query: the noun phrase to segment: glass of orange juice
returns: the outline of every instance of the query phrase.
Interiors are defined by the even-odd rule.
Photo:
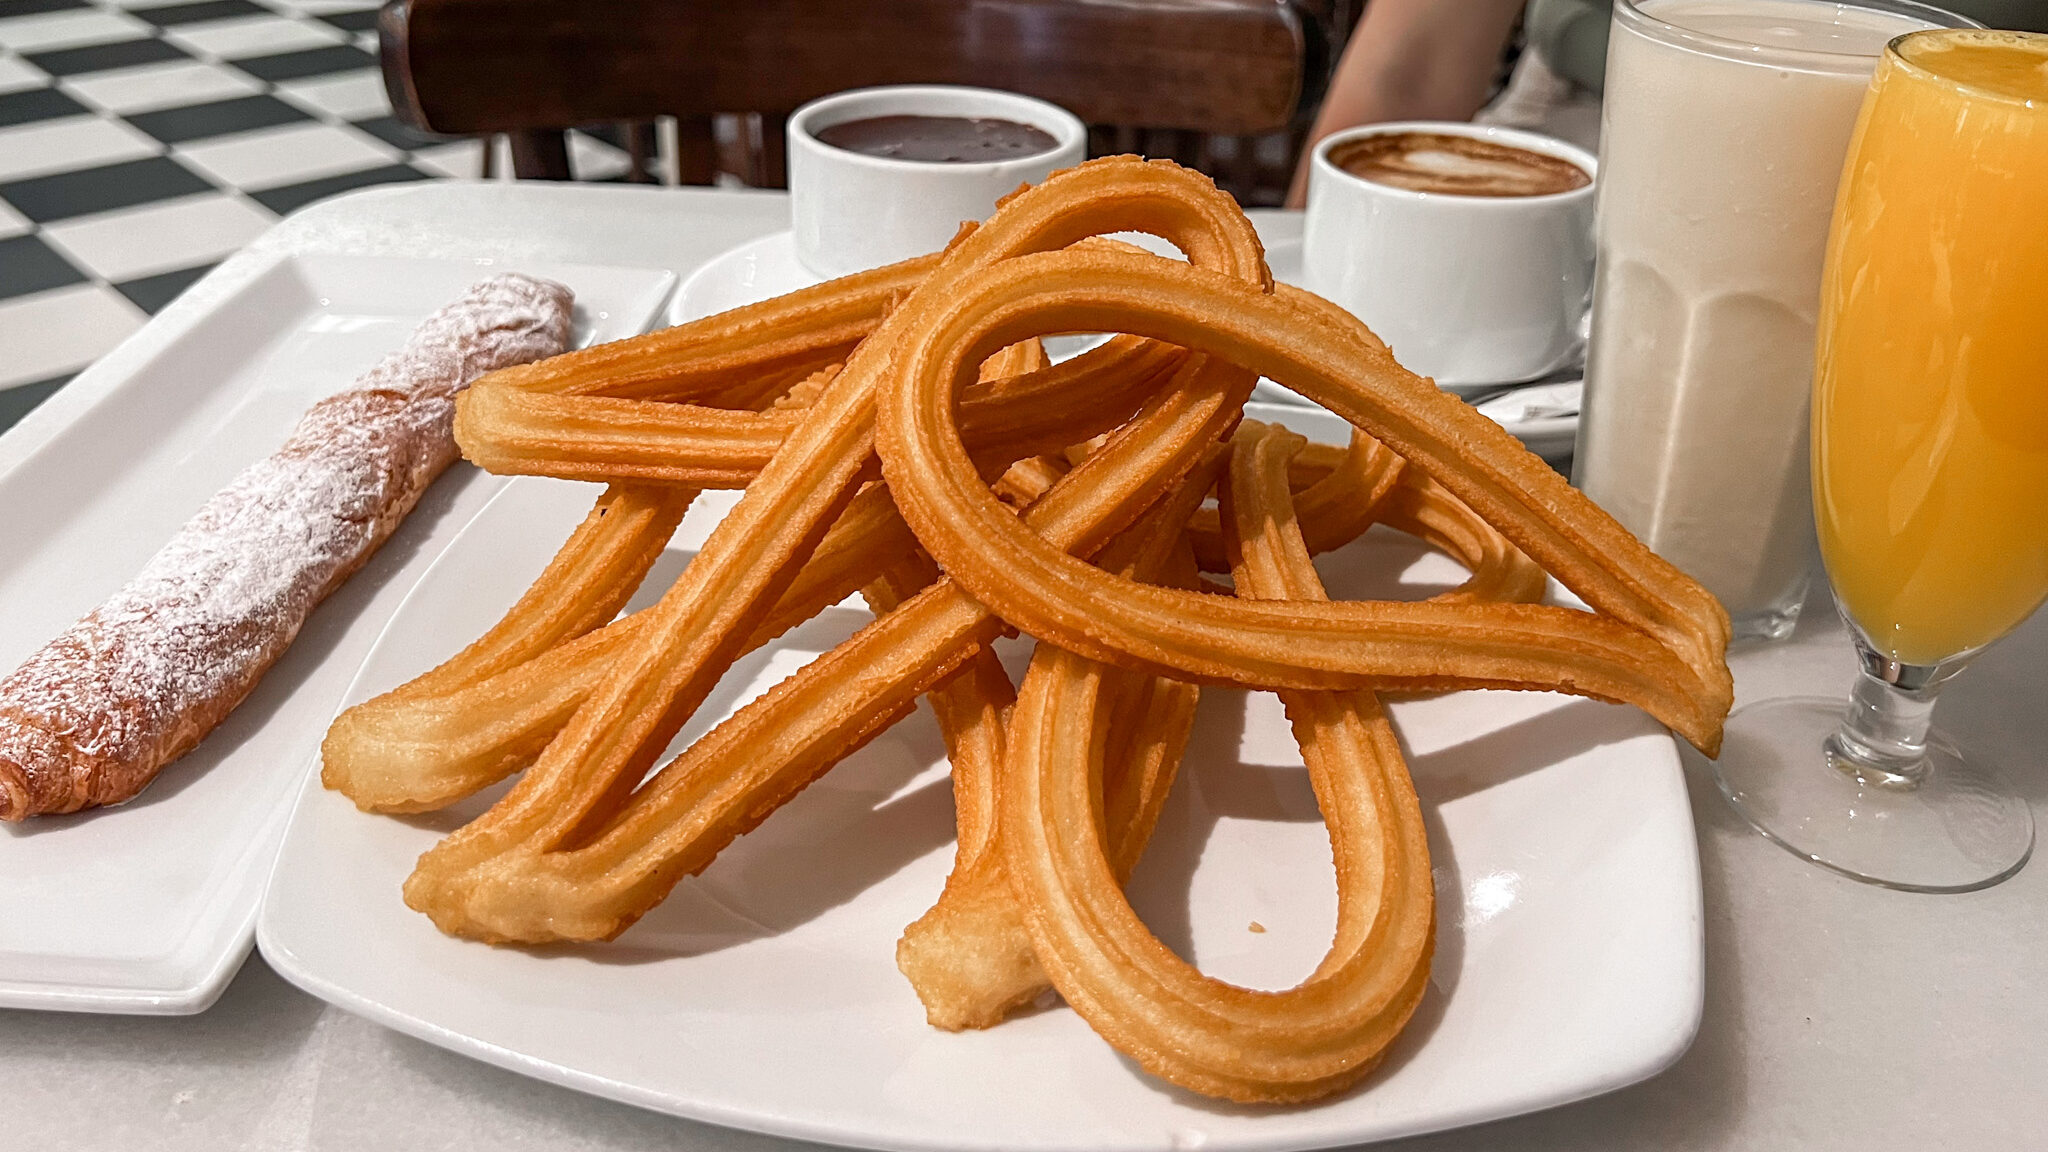
[[[2017,626],[2048,596],[2048,36],[1984,30],[1934,30],[1893,39],[1876,70],[1853,136],[1832,223],[1822,287],[1812,410],[1812,486],[1822,554],[1861,665],[1851,699],[1783,699],[1745,708],[1732,716],[1718,777],[1729,799],[1759,830],[1797,854],[1858,879],[1918,891],[1961,891],[1997,883],[2023,866],[2035,840],[2030,811],[1994,767],[1963,755],[1931,722],[1937,693],[1976,653]]]

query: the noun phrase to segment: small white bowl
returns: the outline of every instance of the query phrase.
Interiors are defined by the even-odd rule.
[[[835,278],[938,250],[951,240],[963,221],[986,219],[998,198],[1086,158],[1086,128],[1076,116],[1048,102],[1014,93],[961,86],[909,85],[851,90],[809,102],[791,115],[787,123],[789,182],[796,253],[806,268],[822,279]],[[889,115],[911,115],[1003,118],[1038,128],[1054,137],[1054,148],[1031,156],[986,162],[939,163],[876,157],[836,148],[817,139],[815,132],[848,121]]]

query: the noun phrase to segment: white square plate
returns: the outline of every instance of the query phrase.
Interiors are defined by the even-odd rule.
[[[673,274],[660,270],[339,256],[242,257],[208,277],[241,282],[223,294],[220,281],[194,289],[213,305],[176,304],[0,440],[0,672],[7,671],[127,581],[205,500],[248,464],[275,449],[312,401],[341,389],[406,339],[419,321],[485,276],[527,270],[568,283],[577,293],[578,340],[609,340],[636,333],[652,319],[673,286]],[[219,729],[127,806],[0,827],[0,1006],[143,1013],[196,1013],[212,1003],[251,946],[257,904],[299,777],[363,656],[418,574],[504,482],[460,463],[438,482],[378,556],[313,615],[288,654]]]
[[[548,1081],[694,1119],[810,1140],[887,1149],[1295,1149],[1341,1145],[1486,1121],[1606,1092],[1659,1072],[1687,1047],[1702,1000],[1701,897],[1692,822],[1671,737],[1635,710],[1540,694],[1466,693],[1394,705],[1429,819],[1441,925],[1431,993],[1385,1065],[1358,1089],[1317,1107],[1253,1110],[1202,1100],[1143,1077],[1063,1007],[1032,1013],[980,1034],[934,1031],[892,961],[896,936],[935,899],[951,861],[952,811],[941,740],[923,709],[833,770],[612,944],[520,950],[449,939],[401,902],[400,886],[418,856],[498,791],[445,813],[399,819],[364,814],[308,776],[262,909],[258,945],[276,970],[316,995],[403,1032]],[[1307,975],[1328,945],[1336,911],[1328,842],[1285,720],[1272,697],[1208,689],[1184,771],[1131,891],[1135,906],[1166,942],[1213,974],[1252,986],[1285,987]],[[468,643],[512,603],[590,505],[598,486],[521,478],[471,523],[404,602],[346,697],[351,704],[402,683]],[[740,663],[678,741],[687,741],[865,621],[851,600]],[[1378,532],[1324,564],[1333,596],[1386,595],[1389,583],[1455,582],[1461,571],[1402,537]],[[648,584],[666,586],[731,498],[703,496]],[[1253,404],[1254,412],[1331,441],[1344,432],[1326,412]]]

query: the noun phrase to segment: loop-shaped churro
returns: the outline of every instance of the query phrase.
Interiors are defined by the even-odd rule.
[[[1733,689],[1720,655],[1728,636],[1726,615],[1708,593],[1649,550],[1495,424],[1397,365],[1368,331],[1235,281],[1153,257],[1101,251],[1032,254],[996,264],[958,291],[920,310],[903,340],[900,387],[884,396],[878,418],[885,475],[904,518],[943,569],[1013,626],[1090,658],[1164,675],[1263,688],[1480,687],[1554,690],[1637,704],[1711,754]],[[1599,615],[1535,604],[1208,602],[1198,593],[1131,584],[1051,549],[1018,524],[982,484],[959,439],[952,406],[962,366],[1017,338],[1070,329],[1124,330],[1207,352],[1283,382],[1317,400],[1420,467],[1598,610]]]
[[[1433,945],[1433,893],[1421,813],[1391,726],[1371,691],[1281,693],[1331,836],[1338,886],[1338,922],[1331,950],[1306,982],[1287,992],[1254,991],[1204,976],[1157,941],[1124,900],[1101,827],[1106,667],[1041,641],[1013,712],[1001,815],[1007,867],[1037,954],[1063,996],[1096,1030],[1152,1073],[1197,1091],[1252,1103],[1315,1099],[1352,1083],[1374,1065],[1413,1012],[1424,991]],[[1302,441],[1286,431],[1256,426],[1239,432],[1223,501],[1240,595],[1283,600],[1320,600],[1323,591],[1294,520],[1285,466]]]

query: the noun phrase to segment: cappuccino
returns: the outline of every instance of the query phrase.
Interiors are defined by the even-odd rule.
[[[1486,388],[1545,375],[1576,358],[1591,277],[1594,156],[1563,142],[1509,128],[1438,122],[1407,122],[1365,126],[1331,135],[1312,151],[1302,250],[1304,286],[1357,315],[1390,345],[1402,365],[1449,388]],[[1378,174],[1428,172],[1427,182],[1380,181]]]
[[[1378,134],[1348,141],[1330,151],[1329,160],[1336,167],[1371,182],[1416,192],[1479,197],[1512,197],[1554,195],[1589,185],[1588,173],[1568,160],[1472,136],[1414,131]]]

